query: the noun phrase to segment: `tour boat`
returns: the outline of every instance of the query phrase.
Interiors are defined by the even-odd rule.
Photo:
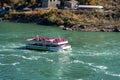
[[[68,40],[64,39],[55,38],[51,38],[39,37],[35,37],[27,39],[28,44],[27,42],[26,47],[28,49],[36,50],[49,51],[58,51],[71,50],[71,46],[72,45],[68,44]]]

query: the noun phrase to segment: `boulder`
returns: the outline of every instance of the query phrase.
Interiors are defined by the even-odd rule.
[[[62,29],[65,28],[64,25],[62,25],[58,26]]]
[[[72,28],[66,28],[66,30],[72,31]]]
[[[105,29],[102,29],[99,31],[104,32],[105,32]]]
[[[116,28],[115,27],[114,32],[120,32],[120,28]]]
[[[80,25],[79,28],[84,29],[87,27],[84,25]]]
[[[113,31],[116,32],[120,32],[120,26],[115,26]]]

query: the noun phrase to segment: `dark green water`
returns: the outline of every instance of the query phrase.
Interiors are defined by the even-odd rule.
[[[68,31],[60,30],[59,28],[55,27],[49,27],[32,24],[25,24],[15,23],[3,22],[5,23],[0,23],[0,80],[120,80],[120,33],[114,33],[88,32],[84,32]],[[35,36],[38,35],[44,37],[52,37],[56,38],[60,37],[63,38],[68,39],[71,45],[73,50],[70,52],[44,52],[21,49],[19,48],[25,45],[25,40],[26,38]]]

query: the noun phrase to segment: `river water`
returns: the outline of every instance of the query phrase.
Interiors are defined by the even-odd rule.
[[[120,33],[106,32],[86,32],[68,31],[62,30],[56,27],[47,26],[43,26],[32,24],[10,23],[12,22],[2,22],[4,23],[0,23],[0,80],[120,80]],[[27,50],[20,47],[26,46],[25,45],[26,41],[24,40],[27,38],[35,36],[38,35],[44,37],[63,38],[68,39],[72,47],[72,51],[64,52],[57,52],[41,51]]]

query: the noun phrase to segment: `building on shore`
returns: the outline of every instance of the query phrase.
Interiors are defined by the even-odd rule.
[[[90,5],[77,5],[76,4],[77,8],[82,9],[102,9],[103,7],[104,6],[100,6]]]
[[[57,5],[61,4],[60,3],[60,1],[58,0],[42,0],[42,7],[45,8],[57,8]]]
[[[94,5],[76,5],[76,9],[81,10],[93,10],[93,9],[97,11],[102,11],[103,10],[103,6],[99,6],[98,4],[98,6]]]
[[[76,8],[74,9],[81,10],[94,11],[92,10],[99,12],[104,12],[104,7],[99,5],[76,5]]]
[[[74,9],[75,7],[78,3],[78,1],[74,0],[69,0],[71,1],[66,1],[65,5],[64,6],[71,9]]]

